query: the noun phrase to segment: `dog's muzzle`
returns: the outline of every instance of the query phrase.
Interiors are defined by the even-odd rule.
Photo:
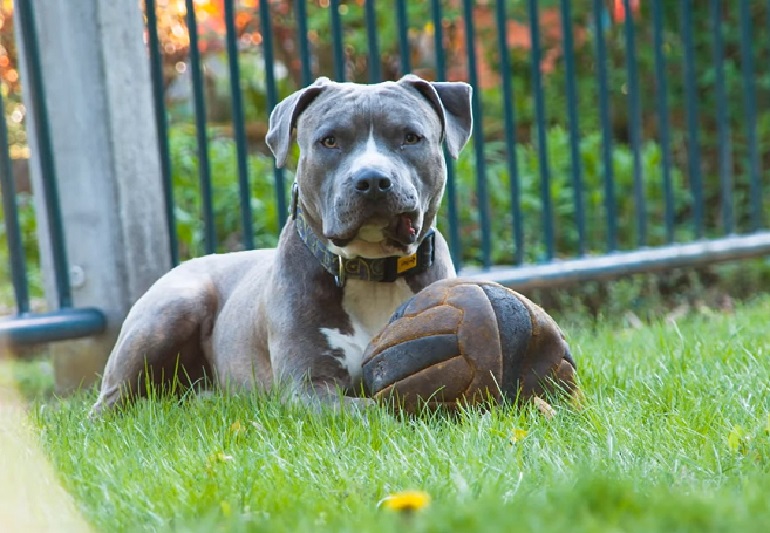
[[[361,257],[347,258],[331,252],[312,230],[299,207],[298,186],[295,181],[292,188],[292,209],[291,213],[298,234],[307,247],[327,272],[333,276],[337,287],[344,287],[348,279],[357,279],[366,281],[393,282],[402,276],[424,272],[430,268],[435,261],[435,230],[431,228],[425,235],[415,253],[404,256],[392,256],[381,258],[365,258]]]

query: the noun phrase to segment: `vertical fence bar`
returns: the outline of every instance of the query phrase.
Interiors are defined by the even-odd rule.
[[[396,13],[398,30],[400,57],[402,75],[410,72],[411,70],[409,37],[408,34],[408,14],[405,0],[396,0]]]
[[[661,152],[661,165],[664,199],[666,242],[671,244],[674,240],[674,196],[671,175],[671,158],[669,130],[667,72],[665,55],[663,49],[663,12],[661,0],[652,0],[653,20],[654,62],[656,86],[656,103],[658,119],[658,133]]]
[[[156,0],[145,0],[145,11],[147,24],[150,67],[153,90],[154,109],[161,169],[162,182],[164,195],[164,206],[169,238],[170,255],[172,266],[176,266],[179,262],[178,239],[176,228],[176,219],[174,209],[174,199],[171,170],[168,124],[164,95],[164,82],[160,47],[158,33],[156,7]]]
[[[598,96],[599,110],[602,134],[602,155],[604,175],[605,211],[607,231],[607,252],[614,252],[617,247],[617,225],[615,204],[613,150],[613,136],[610,117],[610,105],[607,75],[607,62],[606,45],[604,37],[604,2],[600,0],[593,0],[593,7],[597,74]]]
[[[482,118],[480,89],[479,85],[475,51],[475,34],[473,22],[473,0],[463,0],[463,11],[466,51],[468,62],[468,69],[469,81],[473,89],[472,100],[474,149],[476,158],[476,191],[479,215],[482,252],[482,266],[487,270],[491,265],[491,235],[489,205],[486,183],[486,177]]]
[[[303,87],[308,85],[312,82],[311,59],[309,48],[308,36],[307,17],[306,0],[295,0],[295,8],[297,28],[297,37],[301,63],[301,80]]]
[[[368,67],[369,83],[375,83],[379,82],[381,77],[380,68],[380,58],[378,46],[376,18],[375,0],[365,0],[365,16],[367,33],[368,53]]]
[[[462,267],[462,244],[459,232],[457,204],[455,165],[444,146],[444,156],[447,168],[447,202],[449,230],[449,240],[450,252],[454,266],[459,271]],[[446,72],[443,35],[443,18],[441,0],[431,0],[431,11],[434,28],[434,42],[436,66],[436,77],[438,81],[446,81]]]
[[[266,96],[268,110],[272,111],[277,103],[277,95],[274,68],[274,60],[273,41],[270,7],[270,3],[266,1],[259,1],[260,29],[262,36],[263,53],[265,70]],[[279,230],[284,226],[287,216],[287,208],[283,169],[276,166],[273,161],[273,168],[276,202]]]
[[[765,15],[766,13],[765,22],[765,31],[770,31],[770,0],[767,0],[767,2],[765,2]]]
[[[692,31],[692,0],[682,0],[682,37],[684,49],[685,90],[688,138],[688,166],[693,203],[693,227],[695,237],[699,239],[703,236],[703,196],[702,191],[700,147],[698,121],[698,111],[695,66]]]
[[[340,0],[329,0],[330,20],[332,34],[332,41],[334,64],[334,71],[335,81],[344,82],[346,77],[345,58],[343,48],[343,40],[341,19],[339,11],[340,4]]]
[[[34,11],[31,2],[16,2],[18,12],[25,58],[27,63],[27,85],[32,106],[38,152],[48,228],[50,238],[52,259],[59,308],[72,308],[72,299],[69,281],[69,272],[60,207],[52,141],[50,134],[46,97],[39,52]]]
[[[18,218],[15,187],[9,150],[9,144],[5,108],[1,89],[0,92],[0,193],[3,205],[5,230],[8,244],[9,264],[17,311],[19,315],[29,312],[29,295],[27,281],[27,273],[25,257]]]
[[[251,193],[247,162],[247,151],[242,99],[235,19],[234,0],[224,0],[224,12],[226,31],[226,43],[228,59],[230,80],[233,130],[236,146],[236,155],[241,213],[241,221],[243,236],[243,244],[245,249],[254,249],[254,235],[252,223]]]
[[[541,192],[543,232],[545,241],[545,258],[548,262],[553,259],[554,253],[553,219],[550,189],[550,174],[547,150],[547,130],[541,71],[540,33],[537,0],[528,0],[529,21],[531,36],[531,62],[533,86],[533,96],[535,104],[535,113],[537,124],[537,135],[538,143],[537,147],[540,179],[541,183]]]
[[[716,116],[717,126],[717,151],[720,186],[721,190],[722,221],[725,234],[733,233],[732,192],[732,177],[730,155],[728,113],[724,77],[724,47],[722,29],[722,0],[710,0],[711,27],[714,38],[713,44],[715,75]]]
[[[498,39],[498,48],[500,60],[500,71],[503,91],[502,96],[503,101],[505,142],[508,168],[513,237],[515,246],[514,259],[514,264],[522,264],[524,259],[524,249],[523,226],[521,213],[520,184],[518,169],[516,138],[516,126],[510,55],[508,47],[507,30],[507,15],[504,1],[498,0],[496,4],[497,31]]]
[[[572,179],[573,189],[573,199],[578,235],[578,255],[585,256],[586,246],[585,218],[583,198],[582,161],[580,150],[580,142],[577,93],[575,84],[576,76],[574,65],[574,50],[571,5],[571,0],[561,0],[561,13],[566,83],[567,99],[567,107],[569,122]]]
[[[753,43],[752,38],[752,26],[750,8],[748,0],[740,0],[740,16],[741,38],[740,42],[743,83],[743,93],[746,127],[746,132],[749,148],[749,171],[751,206],[751,229],[756,232],[762,225],[762,192],[760,180],[760,165],[757,138],[757,118]]]
[[[216,249],[216,233],[214,223],[211,176],[208,149],[208,140],[206,120],[206,111],[203,79],[198,41],[197,18],[195,13],[193,0],[185,0],[186,6],[186,17],[190,42],[190,62],[196,126],[196,132],[199,163],[199,176],[201,193],[202,211],[204,226],[204,249],[206,254],[214,253]]]
[[[636,55],[635,28],[629,0],[623,0],[625,15],[626,64],[628,84],[628,95],[630,111],[630,138],[632,150],[633,166],[634,197],[637,223],[637,243],[640,248],[647,244],[647,234],[646,203],[641,158],[641,106],[640,102]]]

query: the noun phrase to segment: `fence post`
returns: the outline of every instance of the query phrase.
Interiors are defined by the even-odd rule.
[[[52,344],[50,348],[53,357],[57,392],[64,393],[93,384],[101,372],[122,321],[133,302],[170,266],[169,239],[164,217],[163,192],[153,109],[148,59],[144,44],[142,15],[138,0],[29,0],[34,10],[38,46],[60,201],[74,307],[91,306],[103,309],[109,323],[106,333],[97,337]],[[30,143],[32,177],[48,305],[55,308],[56,292],[51,268],[50,243],[40,190],[41,177],[34,123],[31,116],[27,120]],[[29,114],[35,113],[28,86],[23,88]],[[22,81],[27,78],[29,63],[22,58]]]

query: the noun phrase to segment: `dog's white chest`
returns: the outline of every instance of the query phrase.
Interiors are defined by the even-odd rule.
[[[341,364],[345,367],[354,383],[361,379],[361,366],[363,354],[372,337],[381,330],[398,306],[414,294],[404,279],[399,279],[391,283],[370,282],[358,280],[348,280],[343,295],[342,305],[350,320],[353,332],[349,336],[334,328],[321,328],[320,330],[326,337],[331,348],[339,354]]]

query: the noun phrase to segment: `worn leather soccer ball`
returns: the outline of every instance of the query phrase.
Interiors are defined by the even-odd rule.
[[[402,305],[379,334],[369,344],[363,359],[363,380],[365,392],[376,399],[393,398],[407,411],[414,411],[420,404],[431,408],[441,406],[454,407],[463,402],[468,404],[506,399],[515,402],[554,392],[575,393],[576,366],[562,332],[554,320],[541,308],[520,294],[494,282],[480,282],[452,279],[437,282],[427,287]]]

